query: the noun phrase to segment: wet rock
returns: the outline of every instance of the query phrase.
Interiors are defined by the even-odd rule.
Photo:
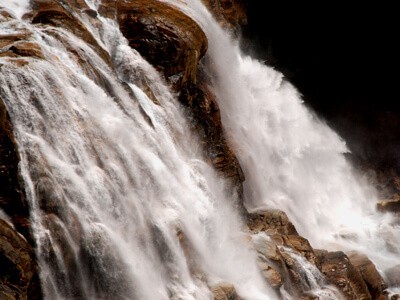
[[[382,212],[389,212],[396,213],[400,213],[400,198],[398,199],[382,200],[377,203],[377,209]]]
[[[213,294],[213,299],[216,300],[239,300],[241,299],[236,292],[236,291],[233,285],[228,283],[221,283],[217,285],[210,288]]]
[[[351,264],[350,259],[341,251],[334,252],[322,251],[318,251],[317,254],[319,256],[321,263],[321,269],[323,274],[325,275],[329,282],[336,286],[344,295],[348,299],[356,299],[365,300],[372,299],[367,286],[359,270]]]
[[[371,260],[366,256],[360,253],[352,252],[348,254],[350,261],[360,272],[364,281],[367,285],[369,291],[373,299],[378,299],[381,297],[386,297],[385,289],[387,288],[387,285],[382,277]]]
[[[214,95],[204,86],[200,87],[193,84],[185,84],[182,89],[179,98],[180,101],[189,108],[193,116],[194,128],[193,128],[198,134],[201,140],[205,145],[205,151],[215,168],[227,177],[231,179],[236,186],[239,186],[244,179],[244,175],[237,159],[234,153],[228,144],[223,133],[219,108]]]
[[[237,35],[240,31],[240,27],[247,24],[247,18],[243,1],[239,0],[202,0],[209,10],[213,12],[214,16],[222,26]]]
[[[122,1],[110,3],[111,7],[115,9],[117,14],[117,20],[124,35],[129,40],[129,45],[143,55],[147,60],[167,77],[183,72],[185,76],[193,77],[196,73],[196,70],[199,59],[205,54],[207,47],[207,39],[204,33],[198,24],[178,9],[160,1],[150,0],[141,0],[139,1]],[[100,9],[101,14],[104,10]]]
[[[32,247],[27,242],[23,237],[19,234],[7,223],[0,219],[0,299],[40,299],[41,295],[40,289],[40,285],[38,281],[38,271]]]
[[[269,264],[265,262],[259,262],[258,264],[261,271],[262,276],[267,280],[271,287],[275,288],[279,288],[283,283],[283,279],[281,275],[274,267]]]
[[[12,125],[5,106],[0,96],[0,207],[11,219],[17,231],[24,235],[25,238],[30,241],[32,240],[30,235],[29,226],[29,207],[26,201],[24,192],[21,187],[18,170],[19,156],[13,132]]]
[[[43,59],[45,57],[44,56],[40,47],[37,43],[28,41],[19,41],[11,44],[6,51],[0,52],[0,57],[8,56],[9,57],[18,57],[23,56],[39,58]]]
[[[71,0],[61,1],[51,0],[33,0],[31,5],[32,7],[32,11],[24,16],[24,18],[30,21],[37,26],[48,27],[59,27],[72,33],[93,47],[94,51],[108,64],[111,65],[111,59],[107,51],[100,46],[84,24],[77,18],[75,14],[78,14],[85,10],[90,10],[85,1],[77,0],[79,1]]]
[[[248,226],[251,232],[256,233],[264,230],[268,234],[277,233],[287,235],[298,235],[298,234],[294,226],[289,220],[285,212],[278,210],[265,210],[248,214]]]

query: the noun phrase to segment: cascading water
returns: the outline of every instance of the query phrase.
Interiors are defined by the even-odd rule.
[[[302,235],[308,238],[314,247],[335,250],[357,250],[368,255],[382,271],[398,263],[400,252],[400,228],[394,218],[377,212],[375,208],[377,199],[376,190],[368,185],[363,177],[355,172],[343,154],[348,151],[343,140],[304,105],[301,96],[291,84],[284,79],[282,74],[241,52],[238,43],[219,27],[206,8],[196,1],[188,1],[188,7],[179,2],[171,1],[183,9],[201,24],[207,35],[209,41],[208,58],[208,68],[220,109],[225,133],[230,139],[233,145],[238,145],[235,150],[245,174],[245,205],[249,211],[265,208],[277,208],[286,212],[299,230]]]
[[[85,42],[68,31],[51,26],[39,27],[20,20],[0,22],[0,33],[30,31],[44,54],[45,60],[30,58],[21,66],[12,59],[1,59],[0,96],[5,102],[13,124],[21,156],[21,172],[30,206],[43,287],[47,299],[211,299],[210,286],[223,281],[231,282],[244,299],[275,299],[275,295],[260,276],[254,251],[249,248],[239,215],[231,203],[235,202],[225,181],[218,177],[203,157],[199,141],[190,131],[183,111],[156,71],[136,52],[128,47],[117,26],[111,20],[98,16],[99,24],[92,26],[86,16],[75,16],[81,20],[112,59],[113,69]],[[208,69],[220,107],[225,132],[234,146],[246,176],[245,189],[246,207],[251,210],[272,206],[286,211],[299,230],[314,246],[365,252],[383,270],[392,265],[400,254],[398,229],[389,217],[377,214],[374,209],[375,193],[353,171],[342,154],[347,151],[344,142],[304,106],[296,90],[282,78],[281,74],[241,53],[239,48],[217,24],[199,1],[168,1],[190,14],[202,25],[209,38]],[[298,256],[291,254],[303,269],[312,290],[323,298],[334,298],[336,291],[325,288],[319,273]],[[19,19],[29,8],[29,1],[5,0],[6,5]],[[143,77],[156,99],[148,96],[143,86]],[[96,11],[97,1],[86,1]]]
[[[234,284],[237,291],[249,300],[276,297],[258,272],[254,252],[249,249],[238,212],[234,210],[227,183],[219,177],[202,156],[199,142],[190,132],[184,113],[156,71],[135,51],[130,48],[112,20],[100,18],[100,29],[90,25],[87,19],[79,17],[113,59],[114,70],[87,44],[68,31],[51,26],[37,26],[18,20],[0,23],[0,33],[29,31],[40,47],[45,59],[25,58],[22,67],[14,58],[0,59],[1,67],[0,79],[1,97],[5,102],[13,124],[21,158],[20,168],[31,209],[31,216],[41,273],[41,279],[46,299],[211,299],[210,286],[222,281]],[[139,86],[144,79],[156,99],[151,100]],[[185,249],[190,249],[190,258],[185,253]],[[94,3],[88,3],[95,9]]]

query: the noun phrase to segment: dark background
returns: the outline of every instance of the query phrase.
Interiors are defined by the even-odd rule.
[[[353,158],[365,166],[370,165],[376,168],[384,168],[393,167],[400,170],[400,134],[399,61],[399,45],[400,31],[399,17],[394,5],[371,3],[353,7],[336,3],[330,5],[326,2],[320,5],[294,4],[283,1],[271,3],[267,1],[251,0],[245,2],[248,18],[248,23],[243,32],[243,46],[245,50],[283,73],[287,79],[293,83],[303,95],[306,104],[318,113],[333,128],[344,138],[353,154]]]

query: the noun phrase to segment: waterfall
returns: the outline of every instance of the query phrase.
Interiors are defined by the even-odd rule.
[[[257,263],[257,253],[250,244],[245,224],[234,204],[239,201],[228,181],[218,175],[203,153],[197,134],[191,132],[186,112],[159,73],[136,51],[131,49],[114,21],[97,14],[95,26],[87,15],[77,16],[98,45],[112,59],[108,63],[99,52],[82,39],[61,27],[33,25],[20,18],[28,10],[30,1],[0,0],[17,18],[0,22],[0,34],[17,34],[29,32],[45,58],[0,58],[0,97],[5,103],[12,122],[21,160],[19,167],[31,212],[31,221],[45,299],[212,299],[212,287],[220,283],[230,282],[244,300],[276,299],[277,295],[261,276]],[[311,241],[312,247],[333,250],[357,250],[368,255],[381,271],[393,266],[400,254],[399,228],[391,217],[375,212],[376,192],[351,166],[343,154],[348,151],[343,140],[303,104],[300,94],[279,72],[242,53],[237,42],[219,26],[199,0],[168,0],[196,20],[208,35],[209,49],[204,63],[220,108],[225,135],[235,150],[245,174],[244,190],[245,206],[250,212],[265,208],[277,208],[286,212],[300,233]],[[337,290],[327,285],[319,271],[291,250],[283,248],[302,269],[310,291],[324,299],[341,299]],[[85,0],[89,7],[97,11],[98,0]],[[291,299],[283,288],[281,296]]]
[[[30,31],[46,59],[27,58],[22,66],[14,59],[0,59],[1,67],[0,79],[1,97],[5,102],[13,124],[21,158],[20,168],[31,209],[31,219],[41,272],[40,276],[46,299],[211,299],[210,287],[220,282],[228,282],[234,285],[238,293],[250,299],[275,298],[274,294],[258,272],[254,251],[250,248],[240,216],[233,206],[234,200],[227,182],[219,177],[204,157],[197,137],[190,132],[184,111],[159,74],[136,51],[131,49],[115,23],[99,16],[100,27],[92,26],[85,17],[79,17],[112,59],[113,69],[83,40],[60,27],[36,26],[20,20],[0,23],[0,33]],[[151,98],[145,92],[151,90]],[[143,80],[148,88],[143,88]]]
[[[309,109],[304,104],[300,94],[279,72],[261,62],[242,53],[238,42],[220,27],[207,10],[199,2],[191,1],[184,5],[177,1],[169,1],[179,6],[200,23],[208,38],[209,46],[207,54],[209,75],[213,82],[213,88],[218,100],[225,134],[233,144],[246,178],[244,185],[246,207],[250,212],[265,208],[276,208],[285,211],[301,234],[309,239],[313,247],[334,250],[357,250],[368,255],[382,272],[398,262],[400,251],[400,231],[398,223],[394,217],[382,214],[376,211],[377,194],[374,188],[368,184],[365,178],[354,170],[344,155],[348,150],[344,141]]]

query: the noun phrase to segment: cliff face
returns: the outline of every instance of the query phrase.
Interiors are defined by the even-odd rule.
[[[100,6],[97,13],[117,21],[130,46],[138,51],[164,75],[191,117],[191,126],[200,136],[205,154],[218,171],[230,180],[234,189],[241,193],[244,178],[233,148],[227,142],[223,133],[218,105],[201,65],[201,60],[207,50],[207,39],[199,25],[176,8],[155,0],[112,1],[106,0]],[[257,252],[260,271],[265,279],[276,291],[278,297],[283,286],[295,299],[317,299],[310,291],[312,287],[308,281],[300,262],[304,261],[323,274],[319,282],[329,290],[332,283],[347,299],[387,299],[386,285],[371,261],[357,253],[331,252],[313,249],[305,237],[300,236],[284,212],[274,210],[248,214],[239,203],[248,226],[249,239]],[[41,299],[37,264],[33,251],[34,244],[29,228],[29,209],[18,173],[18,151],[7,109],[0,98],[0,209],[8,216],[14,227],[0,219],[0,295],[7,299]],[[49,26],[61,27],[88,43],[108,65],[112,66],[112,59],[75,15],[86,13],[96,27],[97,12],[90,9],[84,1],[74,0],[61,1],[51,0],[33,0],[32,4],[33,10],[24,16],[25,20],[50,32]],[[40,47],[34,40],[28,30],[19,35],[0,36],[0,56],[22,66],[30,63],[26,58],[45,59]],[[204,3],[214,12],[220,23],[235,34],[247,21],[242,2],[233,0],[208,0]],[[105,92],[112,96],[114,87],[108,86],[100,73],[77,53],[73,52],[77,62],[83,65],[89,77],[104,88]],[[240,299],[230,282],[213,287],[214,299]],[[40,200],[50,219],[57,207],[47,194]],[[0,12],[0,22],[12,22],[14,18],[3,8]],[[143,76],[140,82],[143,90],[153,99],[152,92]],[[63,38],[53,34],[62,44]],[[185,236],[179,236],[183,244]]]

